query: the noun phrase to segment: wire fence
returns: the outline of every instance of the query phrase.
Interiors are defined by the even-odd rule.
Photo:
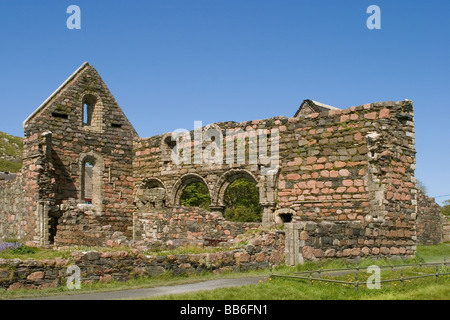
[[[443,276],[450,275],[446,267],[450,262],[446,262],[445,258],[442,262],[393,265],[383,266],[374,266],[360,267],[359,264],[355,267],[351,268],[346,268],[324,269],[319,265],[317,270],[311,270],[299,272],[295,272],[294,275],[272,274],[269,276],[273,278],[277,277],[282,278],[287,278],[301,280],[308,280],[312,286],[314,281],[323,282],[342,284],[354,286],[357,293],[359,286],[368,283],[365,281],[361,281],[361,273],[368,275],[367,270],[370,268],[376,267],[380,269],[391,269],[391,271],[398,270],[400,271],[400,276],[399,278],[380,280],[376,281],[379,283],[400,282],[403,287],[406,281],[423,278],[434,277],[437,284],[439,280],[439,277]],[[423,270],[424,268],[433,267],[434,266],[434,272],[430,273],[412,276],[404,276],[404,268],[418,268]],[[325,278],[321,277],[329,273],[336,273],[335,276],[347,275],[353,273],[355,274],[353,281],[349,281]],[[316,272],[318,276],[313,276]]]

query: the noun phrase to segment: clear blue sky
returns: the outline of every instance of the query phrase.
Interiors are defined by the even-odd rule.
[[[239,121],[268,118],[276,115],[292,116],[304,99],[312,99],[342,108],[378,101],[411,99],[415,104],[417,167],[416,175],[426,186],[430,196],[450,194],[450,79],[450,1],[376,0],[192,0],[124,1],[0,0],[0,31],[1,45],[0,74],[0,130],[14,135],[23,136],[22,122],[75,70],[85,61],[89,61],[98,71],[142,138],[172,131],[178,128],[193,129],[194,120],[201,120],[205,124],[230,120]],[[381,8],[381,30],[370,30],[366,27],[367,7],[373,4]],[[81,8],[81,30],[68,30],[66,8],[73,3]],[[450,196],[437,198],[440,203]]]

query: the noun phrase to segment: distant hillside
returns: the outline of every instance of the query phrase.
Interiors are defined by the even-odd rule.
[[[23,138],[9,135],[5,133],[0,131],[0,172],[18,172],[22,166],[23,140]]]

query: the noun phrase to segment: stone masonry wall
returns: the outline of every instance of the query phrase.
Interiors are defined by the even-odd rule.
[[[444,217],[443,231],[443,235],[442,242],[450,242],[450,219],[448,217]]]
[[[23,208],[22,218],[17,218],[24,241],[32,244],[44,246],[54,243],[61,245],[104,245],[124,238],[131,241],[133,235],[141,241],[152,241],[159,237],[167,244],[177,235],[177,241],[203,241],[237,234],[241,229],[223,221],[221,215],[225,210],[224,197],[227,188],[235,179],[246,178],[258,186],[263,214],[262,224],[269,227],[289,221],[296,226],[288,231],[292,256],[301,259],[311,256],[305,247],[323,250],[335,250],[336,255],[350,248],[360,255],[373,254],[386,247],[390,254],[410,255],[415,253],[417,207],[418,203],[415,171],[415,149],[414,114],[412,101],[380,102],[347,108],[343,110],[314,105],[312,101],[308,102],[309,109],[297,112],[294,117],[277,117],[261,120],[216,123],[192,130],[184,137],[173,142],[169,134],[140,139],[96,70],[86,62],[24,122],[24,163],[22,171],[23,199],[17,206]],[[190,214],[179,208],[182,191],[190,182],[204,182],[209,191],[211,214],[193,210]],[[92,163],[92,205],[86,205],[85,188],[85,166]],[[314,239],[313,243],[290,243],[300,237],[301,231],[308,231],[308,239]],[[244,162],[237,158],[239,140],[243,142]],[[174,163],[171,152],[176,151],[183,163]],[[7,221],[8,214],[0,211],[2,221]],[[194,138],[199,135],[203,138],[201,146]],[[8,192],[18,192],[12,184]],[[250,154],[256,150],[256,158],[250,159]],[[279,145],[279,159],[274,153]],[[232,162],[227,155],[234,152]],[[6,204],[8,210],[14,204]]]
[[[114,229],[111,224],[103,224],[99,217],[103,214],[91,204],[80,204],[75,201],[60,205],[61,216],[58,220],[56,235],[54,239],[54,246],[58,247],[83,245],[86,246],[114,246],[122,244],[124,240],[129,240],[125,233]]]
[[[418,196],[418,208],[416,228],[417,228],[417,240],[418,244],[423,245],[436,245],[442,242],[443,238],[444,218],[441,211],[441,207],[435,202],[433,198],[428,197],[421,189],[419,189]]]
[[[278,210],[283,213],[291,212],[293,223],[304,222],[311,230],[305,230],[297,224],[298,233],[291,232],[294,237],[303,231],[308,231],[309,243],[302,239],[292,255],[300,260],[323,257],[328,250],[327,256],[346,255],[350,252],[355,255],[376,255],[382,250],[384,254],[414,255],[415,251],[416,235],[415,225],[417,198],[416,180],[414,176],[415,160],[413,110],[411,101],[375,103],[346,109],[312,114],[296,119],[290,119],[281,143],[281,155],[282,162],[278,185]]]
[[[193,254],[182,254],[162,256],[148,256],[136,250],[129,252],[124,251],[108,252],[78,252],[72,253],[70,258],[66,259],[58,258],[44,261],[12,259],[13,260],[0,259],[0,288],[11,290],[23,288],[36,288],[55,287],[65,285],[68,277],[67,268],[72,265],[79,266],[81,273],[81,284],[93,283],[98,281],[107,282],[112,280],[123,281],[142,276],[154,276],[169,271],[176,275],[187,275],[209,271],[217,273],[234,271],[235,272],[267,268],[271,265],[282,263],[284,258],[284,238],[282,233],[265,233],[260,237],[253,239],[245,246],[239,249],[213,253]]]
[[[17,239],[25,237],[26,228],[25,224],[26,224],[24,205],[23,191],[24,189],[22,176],[18,175],[15,180],[0,180],[0,241],[7,239]]]
[[[261,223],[253,223],[233,222],[227,221],[222,217],[202,209],[194,207],[173,207],[175,208],[156,209],[148,213],[137,213],[134,224],[135,234],[134,240],[136,241],[135,246],[139,247],[144,245],[153,246],[167,247],[171,248],[191,244],[202,245],[216,245],[222,242],[226,242],[231,240],[251,229],[257,229],[261,227]]]
[[[92,201],[99,214],[96,218],[101,225],[110,225],[112,230],[125,233],[131,236],[133,193],[132,154],[133,140],[137,134],[127,119],[95,69],[88,64],[85,64],[70,77],[61,89],[51,96],[44,106],[38,109],[24,124],[24,171],[29,175],[25,181],[25,193],[28,198],[27,214],[39,216],[40,211],[46,213],[56,206],[76,200],[80,203],[86,203],[83,197],[84,181],[84,167],[87,162],[93,164],[93,192]],[[29,239],[38,245],[51,243],[55,234],[57,221],[63,212],[55,212],[44,219],[51,219],[48,230],[40,231],[33,237]],[[86,112],[91,116],[89,122],[85,122]],[[30,221],[35,226],[40,221]],[[34,169],[43,171],[37,173]]]
[[[220,207],[227,179],[237,172],[247,177],[253,177],[260,190],[260,203],[265,209],[263,222],[280,223],[285,220],[294,222],[309,221],[315,223],[332,222],[341,230],[352,230],[358,225],[359,239],[344,238],[340,248],[332,248],[338,252],[359,241],[370,249],[369,254],[373,254],[382,247],[391,248],[394,253],[404,255],[414,255],[416,237],[415,222],[417,206],[417,189],[414,175],[415,165],[415,150],[414,115],[412,101],[407,100],[395,102],[381,102],[363,105],[341,110],[332,109],[318,113],[310,113],[291,118],[281,117],[237,123],[223,123],[213,125],[224,134],[225,129],[264,130],[269,134],[275,129],[278,133],[277,140],[279,144],[280,162],[274,177],[275,183],[272,187],[262,173],[264,157],[252,166],[248,160],[244,163],[204,165],[190,163],[177,165],[170,159],[170,149],[165,142],[165,135],[135,141],[136,156],[133,160],[135,183],[153,180],[156,187],[166,190],[165,206],[176,206],[179,192],[183,186],[192,181],[203,181],[210,191],[212,210]],[[329,250],[328,244],[322,243],[323,251]],[[375,245],[375,237],[380,237]],[[227,151],[224,147],[224,160]]]
[[[190,140],[177,142],[177,152],[187,145],[190,147],[190,156],[186,156],[187,160],[176,164],[171,157],[173,147],[170,133],[148,138],[137,139],[134,143],[135,156],[133,160],[133,170],[136,189],[140,188],[147,183],[165,189],[164,205],[168,207],[181,206],[180,197],[184,188],[191,182],[203,182],[208,189],[211,199],[211,210],[223,213],[224,207],[224,194],[228,185],[238,178],[246,178],[259,186],[260,194],[260,203],[264,211],[274,207],[275,183],[270,184],[265,181],[265,173],[271,165],[270,158],[272,154],[271,148],[273,139],[278,139],[270,130],[278,130],[274,124],[275,119],[245,121],[240,123],[232,122],[217,123],[200,128],[199,133],[194,130],[189,132]],[[249,148],[255,147],[254,143],[249,141],[248,137],[259,132],[266,137],[267,145],[265,149],[267,156],[249,160]],[[220,146],[222,153],[222,161],[218,163],[212,161],[212,149],[217,150]],[[239,143],[245,150],[245,160],[241,162],[237,161],[238,147],[237,139],[242,139]],[[203,137],[200,150],[196,154],[195,147],[200,144],[195,141],[197,133]],[[231,150],[235,154],[232,163],[227,163],[227,153]],[[218,133],[213,143],[207,136],[208,132]],[[227,150],[228,141],[234,141],[233,146]],[[196,163],[196,158],[199,154],[203,155],[201,161]],[[220,144],[216,143],[220,138]]]
[[[351,222],[344,222],[340,221],[334,222],[327,221],[317,222],[298,222],[285,224],[286,238],[286,263],[292,265],[300,263],[309,260],[316,260],[332,258],[340,258],[353,259],[362,258],[370,256],[376,258],[400,256],[407,257],[414,257],[416,248],[416,242],[410,239],[412,234],[398,236],[377,226],[366,225],[360,221],[356,220]]]

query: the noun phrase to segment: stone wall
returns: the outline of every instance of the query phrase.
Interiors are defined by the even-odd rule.
[[[290,265],[301,264],[308,260],[318,260],[332,258],[339,258],[354,259],[368,257],[378,258],[395,256],[412,257],[415,255],[416,247],[416,242],[411,239],[412,235],[412,231],[401,231],[387,230],[380,224],[366,224],[357,220],[350,222],[337,221],[335,222],[324,221],[320,222],[303,222],[289,223],[285,224],[286,240],[286,263]]]
[[[47,245],[52,243],[57,229],[57,222],[64,212],[49,212],[61,205],[75,200],[79,203],[86,203],[86,177],[85,168],[87,163],[92,164],[92,203],[96,208],[98,222],[103,225],[110,225],[112,230],[124,233],[131,237],[133,190],[132,172],[133,140],[137,134],[127,119],[95,69],[86,62],[24,122],[24,166],[23,170],[25,180],[26,210],[28,217],[43,215],[40,219],[44,221],[44,230],[39,230],[34,234],[29,236],[27,240],[32,241],[37,245]],[[40,225],[40,220],[30,220],[29,225]]]
[[[374,223],[387,232],[396,231],[414,240],[416,206],[415,151],[414,116],[412,102],[406,100],[397,102],[382,102],[363,105],[342,110],[332,109],[317,113],[299,113],[293,118],[281,117],[237,123],[231,122],[213,125],[224,137],[227,130],[254,131],[262,130],[268,134],[275,130],[278,135],[269,139],[271,147],[276,139],[279,146],[279,166],[272,177],[263,174],[265,158],[259,158],[253,166],[248,158],[245,163],[205,165],[189,163],[174,164],[170,157],[170,146],[165,135],[135,141],[134,175],[137,187],[153,180],[154,185],[165,190],[165,206],[179,206],[179,196],[184,186],[193,181],[202,181],[207,185],[211,196],[211,206],[213,210],[223,210],[223,195],[228,181],[239,175],[253,179],[260,189],[260,202],[264,209],[263,222],[271,224],[284,221],[348,221],[359,221],[364,225]],[[193,139],[187,139],[192,146],[189,159],[195,158]],[[205,131],[206,127],[200,129],[200,134]],[[224,160],[227,152],[224,147]]]
[[[18,175],[14,180],[0,180],[0,241],[7,239],[21,239],[25,238],[27,230],[26,221],[24,214],[25,213],[24,206],[24,196],[23,198],[24,189],[22,176]]]
[[[443,231],[443,235],[442,242],[450,242],[450,219],[447,217],[444,218]]]
[[[12,260],[0,259],[0,288],[8,289],[56,287],[62,285],[66,285],[68,275],[67,268],[72,265],[79,266],[81,273],[81,283],[83,284],[101,281],[107,282],[112,280],[123,281],[142,276],[154,276],[167,271],[175,275],[186,275],[210,271],[217,273],[226,272],[236,272],[268,268],[270,265],[282,263],[284,258],[284,239],[282,233],[266,233],[257,238],[252,240],[244,248],[214,253],[192,254],[182,254],[162,256],[147,256],[136,250],[129,252],[124,251],[108,252],[80,252],[72,253],[69,259],[60,258],[42,261],[13,259]]]
[[[376,103],[340,110],[331,110],[327,112],[311,114],[302,118],[290,119],[281,143],[281,172],[278,185],[278,207],[292,209],[295,213],[293,221],[306,220],[351,221],[365,219],[403,220],[406,228],[411,228],[414,223],[410,216],[415,213],[415,199],[416,191],[414,173],[415,166],[414,129],[412,105],[410,101]]]
[[[417,243],[421,245],[436,245],[442,242],[443,238],[443,226],[444,218],[442,214],[441,207],[435,202],[433,198],[428,197],[421,189],[419,189],[418,196],[418,209],[416,226],[417,234]]]
[[[384,247],[401,255],[411,255],[415,249],[416,235],[417,193],[415,171],[415,149],[414,114],[412,101],[380,102],[357,106],[341,110],[306,99],[293,118],[281,116],[262,120],[217,123],[195,128],[174,140],[171,133],[140,139],[96,70],[85,62],[24,122],[24,152],[22,174],[23,193],[22,218],[17,218],[24,240],[35,245],[112,245],[126,239],[151,242],[158,238],[167,245],[171,242],[216,240],[235,235],[245,228],[222,221],[221,216],[225,209],[224,196],[228,186],[236,179],[245,178],[258,185],[263,226],[272,226],[286,222],[316,224],[319,231],[307,230],[316,250],[319,244],[323,246],[322,251],[335,250],[336,254],[347,249],[370,248],[370,255]],[[211,214],[179,209],[184,188],[192,182],[203,182],[209,189]],[[86,169],[87,164],[92,164],[92,204],[87,204]],[[321,236],[324,229],[330,232],[331,244]],[[320,226],[326,222],[334,226],[329,230]],[[9,214],[0,210],[4,222]],[[174,160],[172,154],[177,154],[179,162]],[[341,236],[333,229],[345,232]],[[295,248],[306,247],[297,243]],[[15,228],[10,224],[7,229]]]
[[[245,178],[258,185],[260,193],[260,203],[263,209],[263,222],[271,223],[269,215],[273,213],[273,209],[275,205],[275,181],[267,178],[268,174],[268,169],[272,168],[271,158],[274,154],[272,150],[272,141],[279,139],[279,131],[275,123],[276,119],[286,117],[277,117],[272,119],[247,121],[239,123],[233,122],[218,123],[199,128],[188,132],[184,139],[177,139],[173,142],[171,133],[164,134],[148,138],[137,139],[134,143],[135,156],[133,160],[133,171],[136,189],[149,188],[164,188],[164,206],[171,207],[181,206],[181,195],[185,187],[193,182],[202,182],[208,189],[211,200],[210,206],[212,211],[223,213],[225,208],[223,199],[226,189],[235,179]],[[258,133],[258,139],[265,139],[266,144],[263,148],[267,155],[251,159],[249,148],[255,148],[256,139],[252,141],[250,137],[255,138]],[[181,162],[177,164],[172,157],[172,152],[179,155],[183,152],[184,156],[180,156]],[[238,158],[240,148],[245,151],[243,158]],[[221,153],[220,161],[215,158]],[[232,151],[233,157],[228,156]],[[232,161],[227,161],[227,156]],[[136,199],[138,206],[140,201]],[[215,137],[213,142],[211,136]],[[259,150],[263,150],[262,145]]]
[[[194,207],[173,207],[175,208],[155,209],[151,212],[145,213],[136,213],[134,225],[134,237],[136,247],[145,245],[152,246],[168,247],[171,248],[191,244],[203,246],[204,245],[216,245],[222,242],[226,242],[231,240],[251,229],[257,229],[261,227],[261,223],[253,223],[233,222],[227,221],[222,217],[202,209]]]
[[[58,220],[56,234],[54,241],[54,246],[58,247],[84,245],[85,246],[116,246],[121,244],[125,241],[131,238],[126,236],[124,232],[117,231],[108,220],[103,218],[103,214],[92,204],[81,204],[74,201],[60,205],[60,209],[61,215]],[[126,230],[129,224],[127,219],[117,220],[113,222],[116,225],[124,224],[121,229]]]
[[[317,223],[319,227],[307,231],[313,233],[308,236],[316,242],[306,246],[316,249],[320,247],[319,256],[327,251],[344,254],[344,250],[352,248],[359,255],[374,254],[383,247],[387,247],[386,254],[391,251],[401,255],[414,255],[416,247],[415,221],[416,215],[416,180],[414,176],[415,164],[413,109],[410,101],[375,103],[346,109],[310,114],[298,119],[290,119],[281,143],[282,164],[278,185],[278,212],[292,215],[292,222],[310,222]],[[321,242],[324,230],[329,230],[332,241]],[[330,222],[326,229],[320,226],[325,222]],[[296,248],[302,250],[302,241]],[[336,233],[332,230],[340,230],[343,234]],[[307,257],[311,256],[308,248]]]

